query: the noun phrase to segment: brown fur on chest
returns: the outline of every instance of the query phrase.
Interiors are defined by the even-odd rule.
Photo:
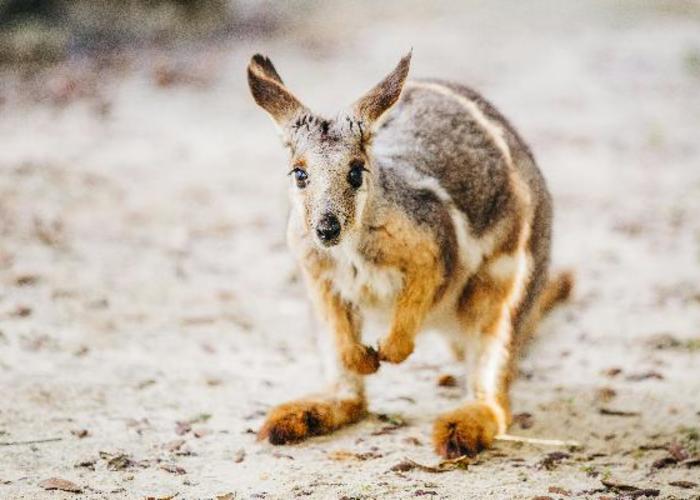
[[[402,212],[392,212],[378,224],[366,227],[359,239],[348,241],[330,251],[313,250],[307,253],[304,259],[304,265],[312,269],[315,279],[329,281],[333,289],[344,299],[359,305],[375,306],[388,305],[393,301],[406,280],[418,278],[427,282],[438,284],[447,281],[450,277],[446,274],[440,246],[430,231],[417,226]]]

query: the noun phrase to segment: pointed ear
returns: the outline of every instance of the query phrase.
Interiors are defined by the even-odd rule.
[[[269,58],[257,54],[252,57],[247,70],[249,87],[256,103],[266,111],[281,128],[287,124],[303,106],[286,87]]]
[[[352,108],[356,117],[366,122],[371,126],[375,122],[389,109],[398,101],[409,70],[412,53],[412,50],[402,58],[396,68],[379,83],[369,91],[354,104]]]

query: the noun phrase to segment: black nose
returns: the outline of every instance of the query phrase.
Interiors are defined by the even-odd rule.
[[[326,244],[333,242],[338,236],[341,230],[341,226],[337,217],[330,213],[326,213],[318,223],[316,229],[317,235],[322,242]]]

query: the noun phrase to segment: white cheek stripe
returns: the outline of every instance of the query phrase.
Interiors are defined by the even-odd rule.
[[[476,103],[444,85],[432,82],[415,82],[411,81],[406,84],[407,86],[429,90],[450,98],[457,102],[465,109],[492,140],[494,144],[499,150],[508,165],[512,167],[512,159],[510,151],[504,136],[504,132],[502,128],[488,119]]]

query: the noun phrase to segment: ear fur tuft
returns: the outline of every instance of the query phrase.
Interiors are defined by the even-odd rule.
[[[251,66],[255,65],[266,77],[276,81],[281,84],[284,84],[283,81],[276,70],[274,66],[269,58],[258,53],[251,58]]]

